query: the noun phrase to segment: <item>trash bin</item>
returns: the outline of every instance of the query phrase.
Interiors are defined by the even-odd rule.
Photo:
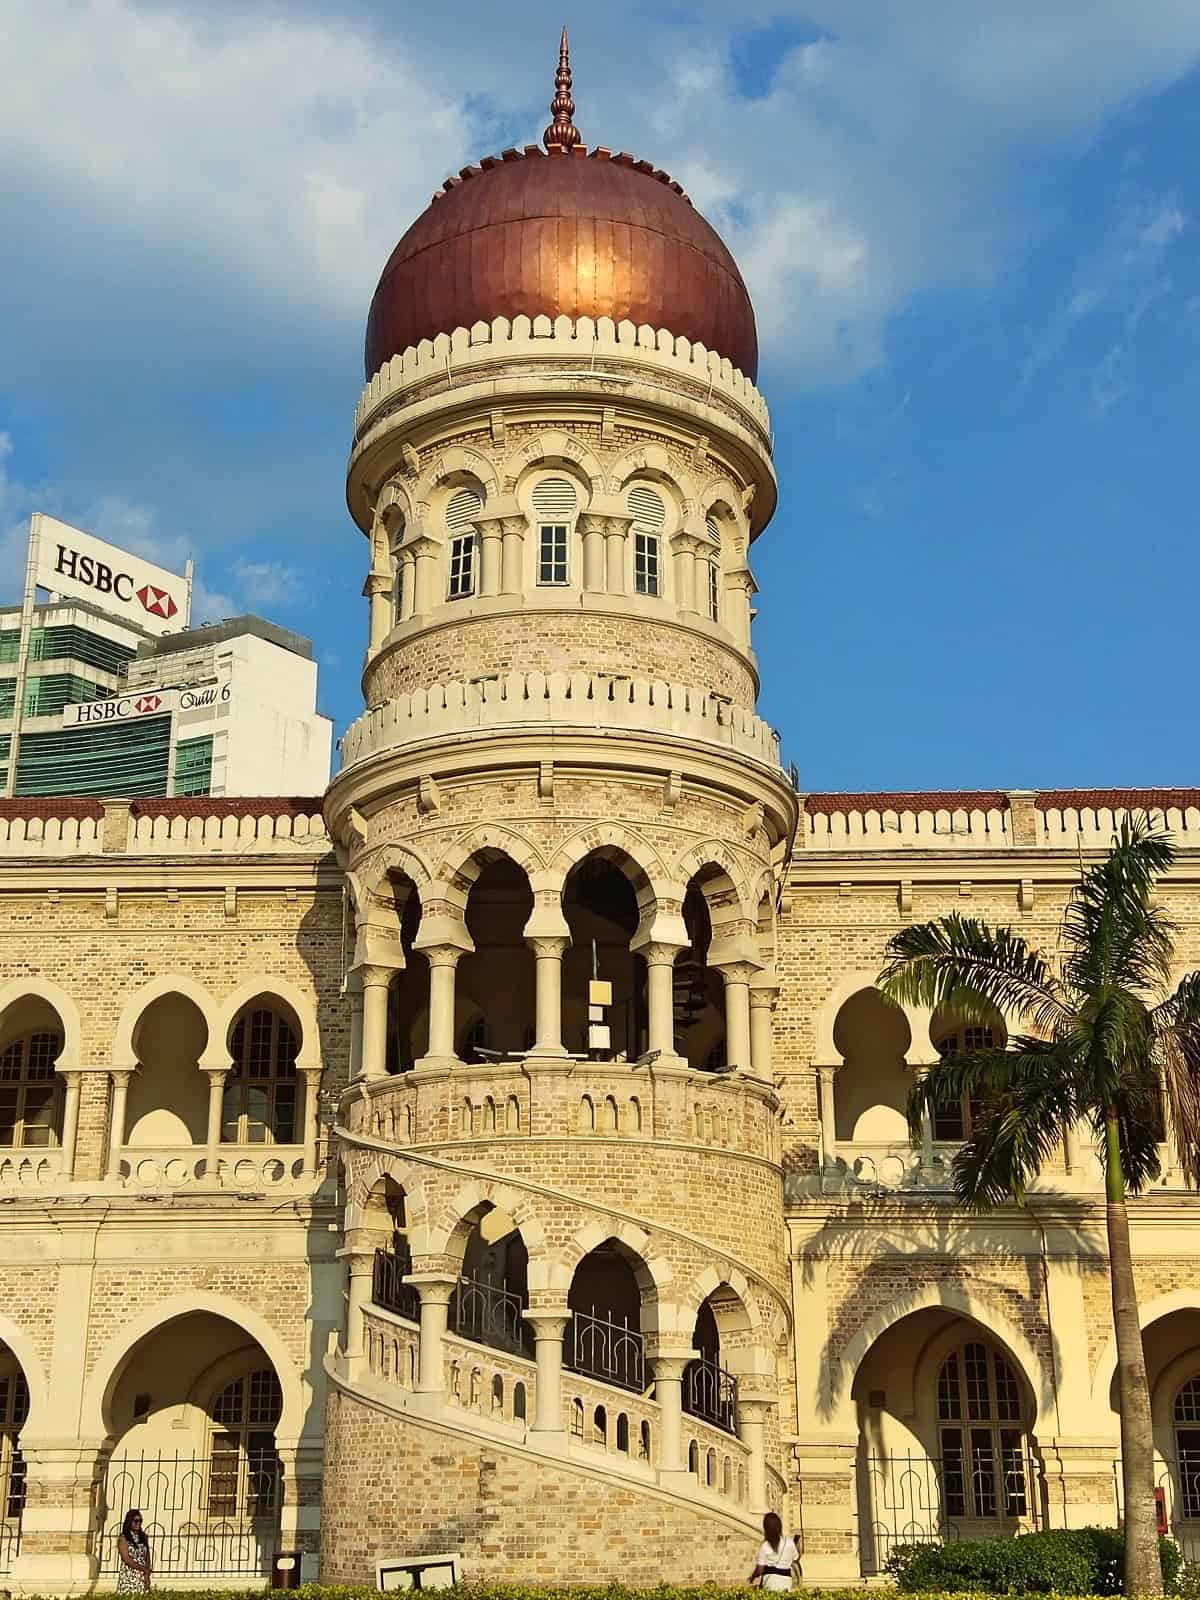
[[[272,1567],[272,1589],[285,1590],[299,1588],[301,1580],[301,1553],[297,1551],[280,1551],[273,1554]]]

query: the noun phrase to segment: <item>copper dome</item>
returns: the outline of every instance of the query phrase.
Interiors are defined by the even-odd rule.
[[[671,331],[724,356],[753,381],[757,371],[757,335],[750,298],[730,251],[675,183],[643,161],[576,144],[543,152],[535,145],[486,160],[451,180],[401,239],[385,267],[371,305],[366,336],[366,368],[368,379],[391,357],[424,339],[503,316],[605,317]]]

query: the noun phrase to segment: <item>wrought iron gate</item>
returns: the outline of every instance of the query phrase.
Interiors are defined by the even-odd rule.
[[[268,1576],[278,1543],[282,1500],[282,1469],[269,1437],[258,1444],[252,1434],[249,1448],[222,1449],[219,1434],[210,1455],[153,1454],[129,1455],[109,1460],[104,1480],[99,1564],[104,1575],[119,1571],[118,1541],[125,1514],[133,1508],[141,1511],[157,1580],[173,1575]]]

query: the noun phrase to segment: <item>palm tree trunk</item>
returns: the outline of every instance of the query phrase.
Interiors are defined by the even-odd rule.
[[[1162,1595],[1163,1588],[1154,1499],[1154,1451],[1151,1410],[1132,1258],[1118,1122],[1114,1111],[1106,1116],[1106,1219],[1119,1394],[1124,1522],[1124,1592],[1127,1596]]]

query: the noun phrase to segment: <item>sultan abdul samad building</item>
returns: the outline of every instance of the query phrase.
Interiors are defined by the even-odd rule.
[[[1181,960],[1200,966],[1200,791],[800,794],[755,706],[752,544],[768,532],[778,495],[750,301],[730,253],[672,180],[649,162],[581,143],[563,59],[546,146],[504,151],[448,180],[387,261],[372,305],[347,477],[367,602],[364,702],[327,795],[273,800],[3,801],[0,823],[0,1584],[40,1592],[112,1585],[122,1513],[144,1509],[162,1581],[246,1580],[288,1550],[328,1581],[373,1579],[376,1560],[456,1554],[470,1576],[637,1581],[742,1577],[766,1506],[801,1531],[810,1581],[874,1573],[896,1541],[1115,1521],[1118,1429],[1099,1170],[1085,1130],[1072,1130],[1025,1206],[977,1220],[955,1208],[947,1168],[971,1106],[946,1106],[911,1148],[902,1111],[912,1078],[962,1039],[954,1017],[888,1010],[873,986],[887,937],[906,922],[962,909],[1050,942],[1079,864],[1133,807],[1162,813],[1183,849],[1162,898],[1183,926]],[[1200,1230],[1165,1131],[1162,1183],[1132,1208],[1166,1519],[1185,1542],[1200,1518]]]

